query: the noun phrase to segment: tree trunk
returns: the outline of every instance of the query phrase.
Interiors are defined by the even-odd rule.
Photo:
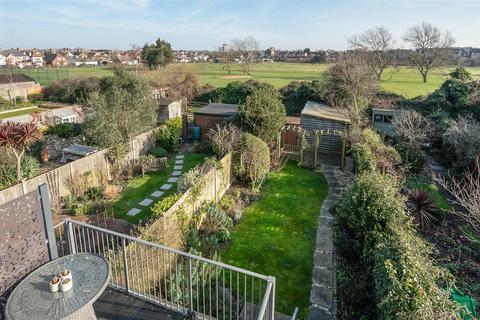
[[[16,169],[17,183],[19,183],[22,181],[21,164],[21,158],[23,154],[23,152],[22,151],[19,155],[15,150],[14,152],[16,159]]]
[[[422,75],[423,83],[427,83],[427,72],[422,72]]]

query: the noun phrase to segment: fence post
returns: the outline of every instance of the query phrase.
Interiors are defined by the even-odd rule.
[[[71,221],[67,220],[66,222],[67,232],[66,232],[68,247],[69,245],[69,250],[70,254],[75,254],[76,252],[76,250],[74,238],[73,225]]]
[[[124,267],[125,285],[125,290],[128,295],[130,291],[129,286],[129,274],[128,270],[127,253],[126,243],[125,238],[122,238],[122,243],[123,259]]]
[[[188,281],[189,299],[189,312],[191,313],[195,312],[193,310],[193,296],[192,277],[192,264],[191,259],[192,258],[188,257]]]

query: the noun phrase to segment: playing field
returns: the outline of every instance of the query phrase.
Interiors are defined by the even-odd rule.
[[[171,74],[175,70],[191,72],[198,74],[201,84],[209,83],[215,86],[224,86],[233,81],[244,81],[251,79],[270,83],[278,88],[286,85],[292,81],[315,80],[321,79],[328,66],[324,64],[306,64],[272,63],[258,64],[254,65],[251,76],[242,73],[239,66],[234,66],[231,74],[224,70],[224,64],[206,63],[196,64],[173,64],[166,67]],[[414,67],[400,67],[386,69],[379,84],[381,90],[400,94],[406,97],[412,97],[429,94],[439,87],[446,77],[451,68],[434,69],[429,75],[428,83],[423,83],[420,75]],[[77,68],[47,69],[17,70],[33,77],[43,85],[47,85],[53,81],[68,78],[112,75],[113,67],[79,67]],[[480,78],[480,68],[466,68],[476,78]],[[162,71],[145,71],[141,73],[154,76],[153,73]]]

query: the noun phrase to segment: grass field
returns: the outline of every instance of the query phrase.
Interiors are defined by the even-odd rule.
[[[31,108],[29,109],[23,110],[19,110],[15,111],[15,110],[3,113],[0,114],[0,119],[4,119],[12,117],[24,115],[33,113],[34,112],[38,112],[45,111],[45,109],[37,108]]]
[[[130,180],[118,199],[114,201],[112,205],[116,218],[121,218],[132,223],[138,223],[142,220],[147,218],[152,214],[150,209],[156,201],[149,207],[142,207],[137,204],[145,198],[151,198],[150,194],[157,190],[165,183],[172,173],[174,164],[175,156],[169,156],[167,169],[167,173],[159,172],[155,172],[147,173],[143,179],[140,175]],[[186,172],[199,163],[201,163],[206,156],[202,154],[190,153],[186,153],[183,168],[183,172]],[[173,187],[170,189],[165,191],[160,199],[162,199],[166,196],[177,192],[177,183],[172,183]],[[126,213],[134,207],[143,208],[141,212],[134,216],[128,216]]]
[[[327,64],[306,64],[272,63],[258,64],[254,65],[251,77],[243,74],[238,66],[234,66],[233,70],[230,76],[224,69],[223,64],[207,63],[200,63],[196,64],[172,64],[167,67],[169,72],[179,71],[183,72],[188,71],[198,74],[201,84],[209,83],[215,86],[224,86],[233,81],[244,81],[251,79],[270,83],[278,88],[286,85],[292,81],[315,80],[320,80],[327,69]],[[445,68],[435,69],[430,72],[428,83],[423,83],[420,75],[414,67],[400,67],[398,68],[390,68],[385,71],[379,84],[380,89],[402,95],[406,97],[412,97],[429,94],[439,87],[446,77],[451,68]],[[28,74],[44,85],[48,84],[57,79],[112,75],[113,67],[79,67],[77,68],[48,69],[18,70]],[[476,78],[480,78],[480,67],[466,69]],[[152,76],[154,72],[163,72],[161,71],[145,71],[142,73]]]
[[[277,304],[277,310],[285,314],[291,315],[297,305],[300,310],[300,319],[306,319],[310,292],[317,225],[317,219],[321,205],[328,192],[327,182],[323,176],[306,169],[301,168],[295,163],[289,162],[282,170],[271,174],[262,189],[261,194],[261,199],[245,209],[240,223],[236,225],[231,234],[231,241],[228,247],[221,252],[222,260],[229,264],[263,274],[275,276],[277,280],[276,298]]]

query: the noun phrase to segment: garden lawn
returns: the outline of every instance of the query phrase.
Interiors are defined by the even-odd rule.
[[[451,205],[446,198],[440,191],[435,183],[431,182],[428,177],[420,175],[407,181],[407,187],[410,189],[415,189],[426,190],[433,201],[439,209],[446,211],[453,210]]]
[[[312,278],[313,260],[315,245],[318,217],[321,205],[328,192],[328,185],[322,174],[298,167],[295,163],[289,162],[280,172],[272,173],[263,186],[261,192],[261,199],[245,209],[241,222],[234,227],[229,245],[221,252],[222,260],[226,263],[262,274],[276,276],[276,310],[285,314],[292,315],[295,307],[299,306],[301,319],[306,319]]]
[[[2,113],[0,113],[0,119],[5,119],[18,116],[30,114],[34,112],[40,112],[45,111],[45,109],[37,108],[28,108],[30,109],[22,110],[13,110],[8,112]]]
[[[145,174],[143,179],[141,175],[130,180],[118,198],[114,201],[112,205],[114,212],[116,218],[120,218],[136,224],[145,219],[151,216],[151,206],[157,201],[162,199],[166,196],[177,192],[177,183],[172,183],[172,188],[163,192],[165,193],[159,198],[151,197],[151,193],[159,189],[163,184],[165,184],[172,173],[175,159],[175,155],[169,155],[168,161],[167,172],[166,174],[162,172],[153,172]],[[189,153],[185,153],[183,168],[184,173],[203,161],[205,157],[205,154]],[[145,198],[149,198],[155,201],[148,207],[143,207],[137,204]],[[142,209],[141,212],[134,216],[128,216],[127,213],[130,209],[135,208]]]

